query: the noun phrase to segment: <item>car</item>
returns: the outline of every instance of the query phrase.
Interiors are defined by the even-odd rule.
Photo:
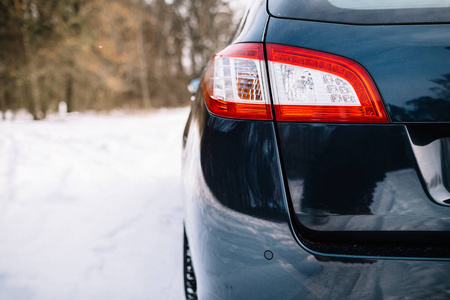
[[[249,7],[230,45],[215,55],[203,73],[193,99],[183,138],[182,176],[184,200],[184,280],[187,299],[449,299],[450,293],[450,1],[310,0],[255,0]]]

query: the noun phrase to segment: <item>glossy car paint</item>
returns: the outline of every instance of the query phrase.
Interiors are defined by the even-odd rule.
[[[390,39],[383,32],[396,33],[395,37],[414,36],[412,30],[400,26],[358,27],[347,25],[276,19],[267,15],[263,1],[254,5],[236,38],[240,42],[267,42],[306,47],[345,56],[361,63],[373,77],[381,93],[391,119],[395,124],[382,125],[304,124],[291,122],[251,121],[224,119],[210,114],[205,106],[201,90],[197,92],[183,138],[183,176],[185,191],[185,224],[197,278],[199,299],[370,299],[406,297],[444,299],[450,297],[450,262],[448,258],[449,207],[439,204],[431,195],[437,168],[441,171],[441,186],[448,189],[448,153],[449,127],[441,123],[450,121],[442,110],[430,107],[426,117],[407,101],[422,97],[441,97],[429,91],[429,81],[446,75],[445,61],[431,66],[411,80],[413,84],[400,88],[402,76],[398,70],[402,63],[395,60],[395,66],[387,66],[392,56],[400,55],[400,60],[410,61],[415,57],[427,57],[425,49],[420,49],[419,43],[412,41],[409,49],[405,40],[378,43],[381,50],[371,49],[366,35],[358,31],[371,32],[369,37]],[[417,25],[418,35],[422,42],[428,41],[431,54],[446,58],[449,40],[443,25],[430,25],[425,32]],[[412,71],[421,69],[425,63],[421,61],[407,67]],[[437,161],[427,162],[435,151],[441,151]],[[322,214],[307,214],[322,209]],[[338,43],[343,38],[348,47]],[[270,250],[274,258],[265,255]],[[443,96],[444,103],[450,99]]]

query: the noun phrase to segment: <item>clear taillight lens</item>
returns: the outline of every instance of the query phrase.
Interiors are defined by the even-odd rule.
[[[266,49],[274,104],[275,116],[278,121],[329,122],[370,123],[384,123],[388,122],[382,103],[375,86],[367,72],[358,64],[348,59],[330,54],[304,49],[278,45],[268,44]]]
[[[267,92],[267,84],[263,46],[260,44],[236,44],[228,47],[224,50],[214,56],[207,69],[203,79],[203,89],[205,100],[209,110],[215,115],[231,118],[267,120],[272,120],[271,103]]]

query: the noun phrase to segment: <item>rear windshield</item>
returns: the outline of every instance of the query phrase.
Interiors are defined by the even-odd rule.
[[[275,17],[320,21],[339,23],[360,24],[413,24],[436,23],[450,23],[450,0],[268,0],[268,5],[269,13]]]

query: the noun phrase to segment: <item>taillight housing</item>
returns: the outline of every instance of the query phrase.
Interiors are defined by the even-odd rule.
[[[387,123],[388,119],[378,92],[369,75],[362,66],[353,61],[346,58],[326,53],[305,49],[287,46],[271,44],[266,45],[267,58],[269,74],[267,79],[266,61],[263,44],[234,44],[215,55],[206,70],[202,84],[205,100],[208,108],[212,113],[222,117],[259,120],[273,120],[272,107],[269,95],[269,78],[276,121],[323,122],[352,123]]]
[[[268,95],[266,69],[264,55],[264,50],[262,44],[236,44],[228,47],[214,56],[207,69],[204,75],[202,84],[205,100],[208,108],[212,113],[223,117],[243,119],[273,120],[270,99]]]

